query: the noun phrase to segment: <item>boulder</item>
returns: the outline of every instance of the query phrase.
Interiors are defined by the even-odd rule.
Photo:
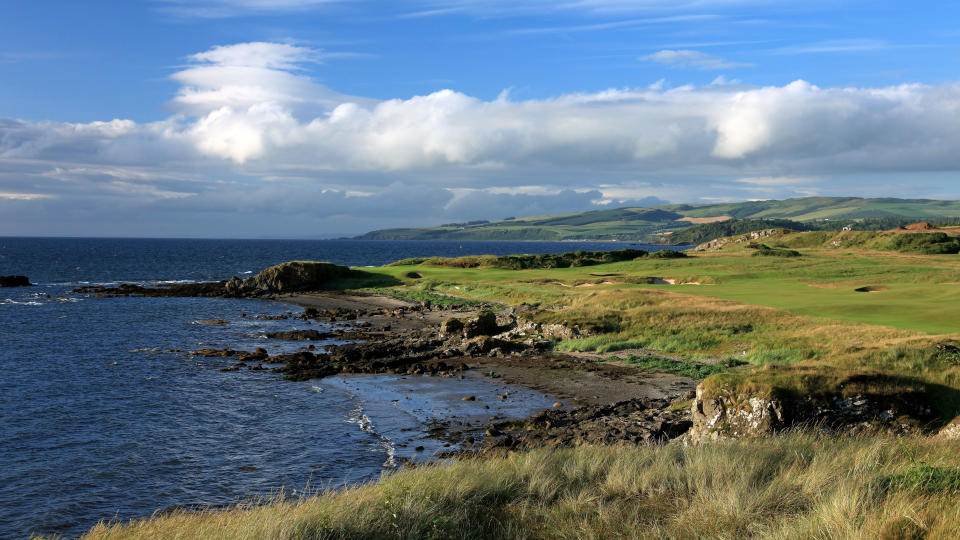
[[[747,394],[736,394],[724,391],[713,397],[705,397],[702,386],[698,386],[691,410],[693,424],[689,434],[693,442],[757,437],[770,434],[786,426],[783,403],[778,400]]]
[[[949,440],[960,440],[960,416],[958,416],[945,426],[938,431],[937,436],[939,438]]]
[[[480,313],[475,317],[467,320],[464,324],[463,329],[463,336],[468,339],[479,336],[489,336],[499,334],[499,328],[495,313],[485,311]]]
[[[914,379],[873,372],[850,375],[841,379],[834,389],[799,396],[787,391],[777,395],[755,390],[739,390],[727,385],[705,391],[704,383],[698,386],[691,411],[693,424],[685,442],[694,443],[716,440],[760,437],[795,427],[813,427],[851,435],[859,435],[883,433],[900,436],[926,432],[936,419],[937,415],[924,385]],[[960,418],[953,427],[949,425],[941,430],[941,437],[960,436]]]
[[[272,266],[249,278],[241,280],[235,276],[225,283],[225,290],[228,295],[237,296],[266,293],[281,293],[318,290],[323,289],[328,281],[352,276],[352,271],[347,267],[325,262],[301,261],[291,261]]]
[[[440,330],[443,335],[456,335],[461,333],[464,327],[464,324],[462,320],[457,318],[450,318],[442,322]]]
[[[10,275],[6,276],[0,276],[0,287],[16,287],[31,286],[32,284],[26,276],[20,275]]]

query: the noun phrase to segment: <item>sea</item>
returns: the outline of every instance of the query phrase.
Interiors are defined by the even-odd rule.
[[[300,313],[300,308],[277,301],[209,298],[97,298],[69,293],[78,286],[129,283],[148,285],[210,281],[250,276],[269,266],[289,260],[318,260],[353,266],[377,266],[407,257],[564,252],[577,250],[662,249],[624,242],[508,242],[29,238],[0,237],[0,275],[27,275],[36,287],[0,288],[0,539],[39,535],[77,536],[101,521],[125,521],[173,508],[211,508],[278,497],[290,497],[372,481],[409,461],[426,461],[457,446],[434,435],[437,422],[452,419],[477,428],[491,419],[521,418],[552,405],[556,397],[509,385],[475,372],[463,378],[395,375],[343,376],[293,383],[269,371],[219,371],[232,364],[231,359],[194,357],[189,352],[203,347],[251,350],[262,346],[272,354],[297,350],[304,344],[264,339],[264,332],[309,328],[325,331],[336,325],[271,317]],[[229,324],[209,325],[202,321],[222,318]],[[493,398],[509,390],[507,401]],[[462,401],[467,394],[477,396],[477,401]]]

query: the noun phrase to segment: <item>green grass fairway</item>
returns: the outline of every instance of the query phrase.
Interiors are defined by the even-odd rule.
[[[635,261],[587,267],[541,270],[467,269],[427,266],[416,267],[424,277],[420,282],[437,285],[456,283],[448,292],[470,296],[501,295],[503,300],[526,298],[549,300],[580,289],[563,286],[597,282],[596,289],[649,288],[781,309],[794,313],[887,326],[933,334],[960,332],[960,256],[911,256],[861,251],[836,252],[804,250],[804,256],[796,258],[749,257],[749,253],[698,254],[688,259],[654,260],[639,259]],[[630,282],[645,276],[702,282],[701,285],[656,285]],[[409,267],[379,268],[401,279]],[[867,286],[886,288],[873,292],[855,292],[857,288]],[[620,274],[604,278],[594,274]]]

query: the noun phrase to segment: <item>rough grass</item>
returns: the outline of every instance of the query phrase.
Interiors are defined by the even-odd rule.
[[[396,473],[375,484],[288,501],[198,513],[178,512],[123,524],[100,524],[86,535],[85,539],[156,538],[663,538],[953,538],[960,527],[960,495],[957,491],[960,456],[955,443],[913,439],[836,439],[806,434],[789,434],[781,437],[687,448],[675,444],[662,447],[584,447],[560,450],[542,450],[496,458],[430,466]]]
[[[631,355],[621,360],[640,368],[665,373],[682,375],[696,379],[702,379],[742,364],[742,362],[731,359],[721,363],[709,364],[694,361],[682,360],[678,361],[660,357],[650,356],[637,356]]]
[[[441,306],[465,307],[486,305],[488,302],[473,299],[458,297],[446,294],[440,294],[424,289],[390,288],[379,288],[373,287],[361,289],[365,292],[384,295],[417,302],[429,302],[434,305]]]
[[[951,255],[931,256],[855,250],[806,250],[803,257],[750,257],[751,249],[738,252],[699,255],[695,258],[663,259],[642,258],[587,268],[527,269],[437,267],[425,264],[377,269],[401,280],[406,272],[416,271],[436,292],[513,304],[525,303],[541,309],[524,315],[540,323],[557,323],[578,327],[586,336],[556,344],[558,350],[608,352],[638,348],[662,351],[686,360],[703,356],[740,359],[750,366],[712,376],[704,382],[708,390],[802,393],[816,380],[823,392],[840,391],[839,385],[857,373],[899,376],[903,387],[892,386],[889,392],[896,393],[915,384],[926,385],[931,401],[946,421],[960,413],[960,360],[936,354],[936,344],[960,338],[960,260]],[[647,276],[671,277],[698,275],[707,285],[663,285]],[[867,286],[879,292],[863,293],[855,290]],[[589,287],[575,287],[583,283],[594,283]]]

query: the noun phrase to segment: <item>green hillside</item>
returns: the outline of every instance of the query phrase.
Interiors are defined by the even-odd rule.
[[[809,197],[790,199],[702,205],[678,204],[647,208],[621,208],[556,215],[536,216],[490,222],[482,221],[451,223],[437,227],[384,229],[363,234],[359,239],[408,240],[530,240],[550,241],[571,240],[613,240],[670,243],[700,242],[717,236],[710,236],[714,230],[736,232],[746,225],[719,227],[715,224],[727,220],[751,220],[749,226],[764,225],[764,220],[771,220],[771,227],[785,227],[783,220],[806,223],[789,228],[801,229],[838,229],[851,224],[856,228],[880,229],[920,220],[935,222],[955,222],[960,216],[960,201],[882,198],[868,199],[852,197]]]

